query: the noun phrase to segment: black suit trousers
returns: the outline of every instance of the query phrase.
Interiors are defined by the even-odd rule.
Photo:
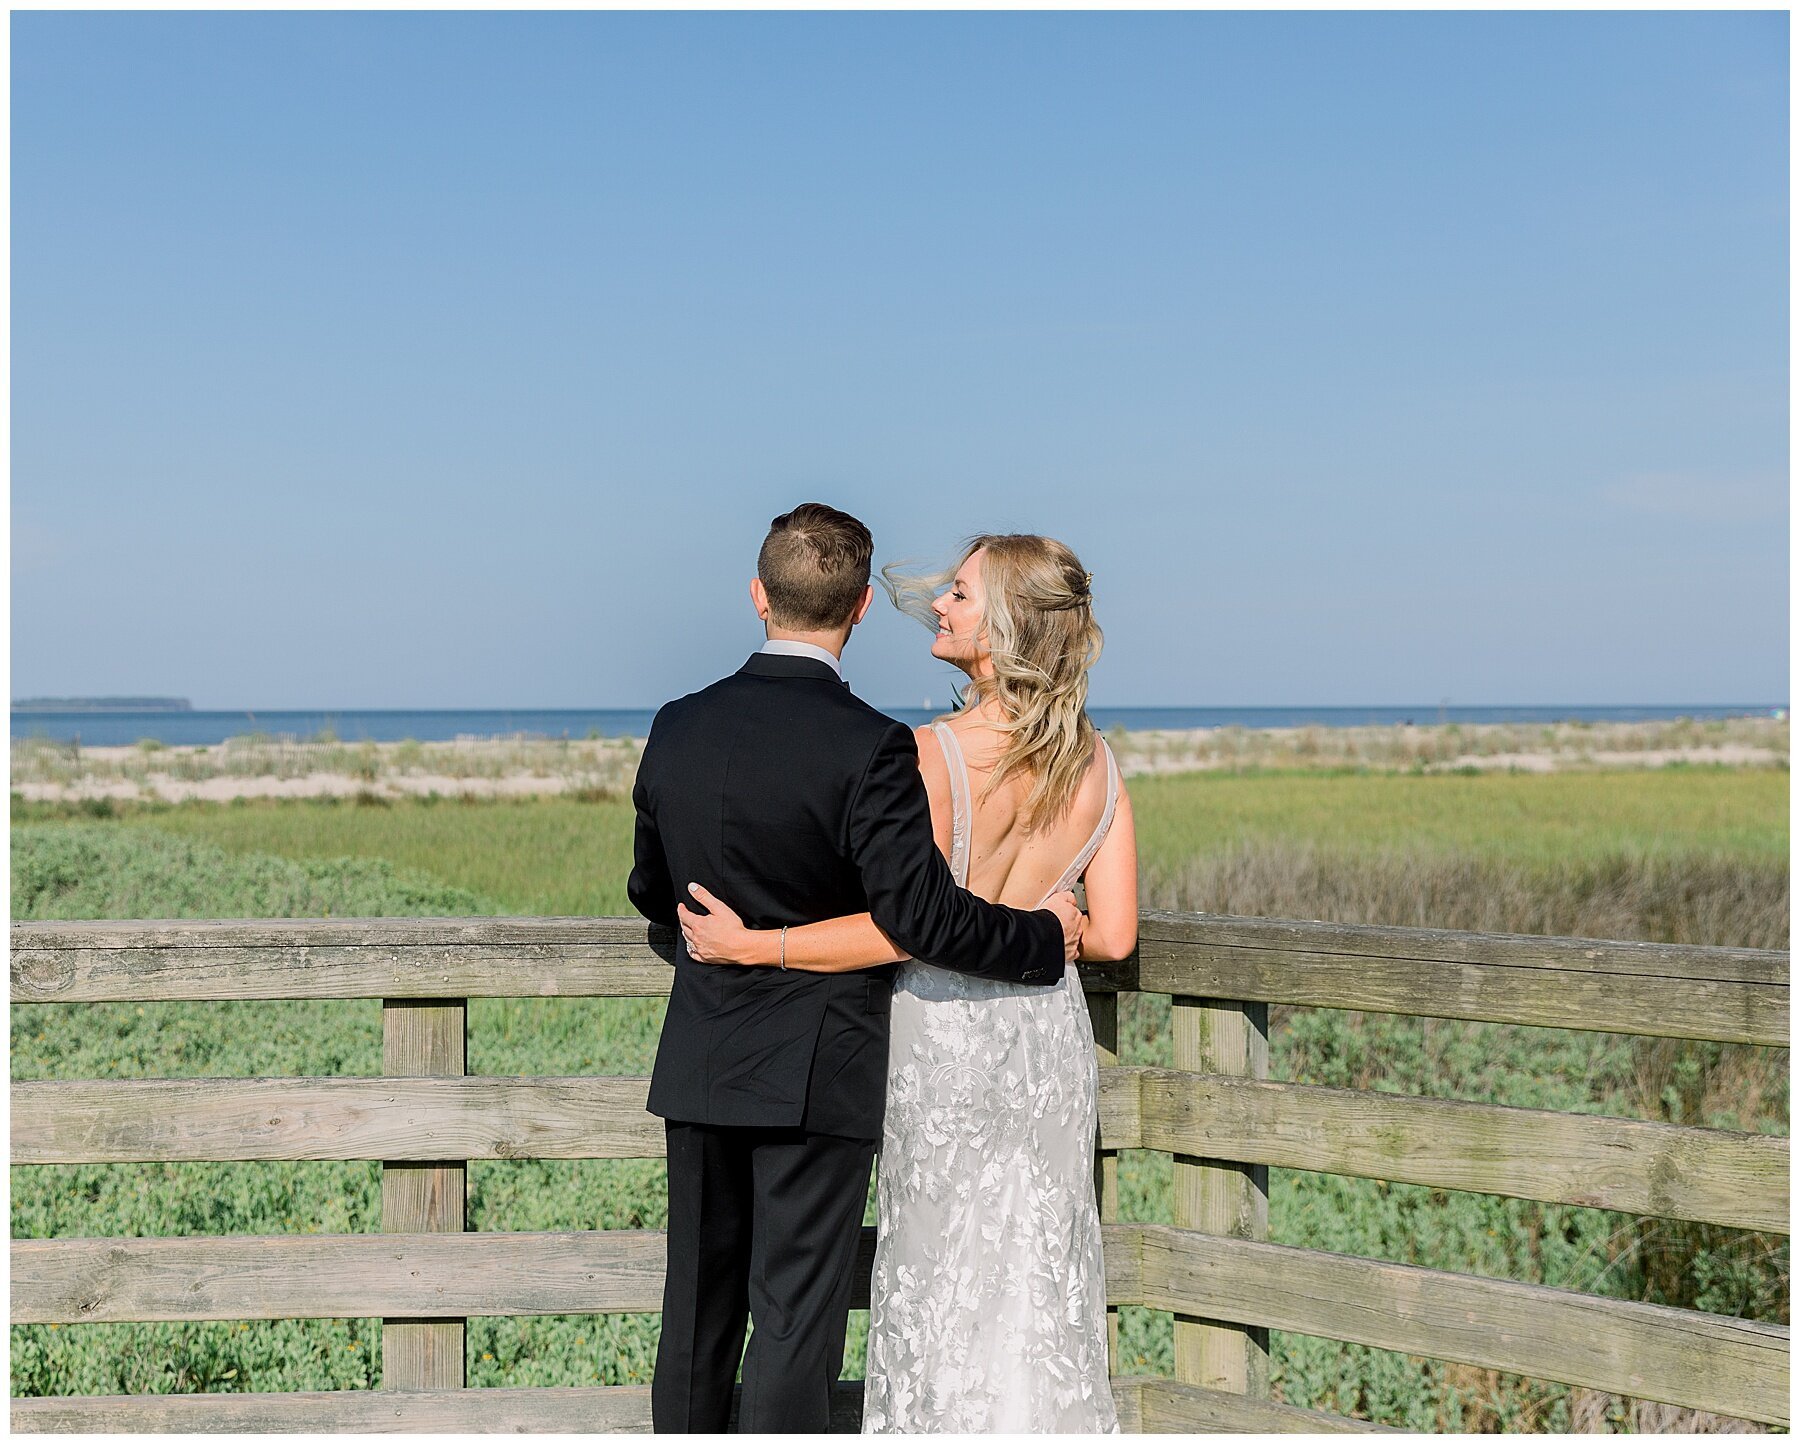
[[[842,1361],[848,1310],[875,1142],[782,1127],[720,1126],[666,1120],[669,1189],[668,1266],[652,1397],[655,1432],[724,1432],[741,1352],[743,1383],[738,1432],[824,1432]],[[746,1318],[755,1321],[749,1347],[744,1349]]]

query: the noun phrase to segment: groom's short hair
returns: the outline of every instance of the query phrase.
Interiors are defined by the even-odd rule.
[[[855,517],[822,503],[807,502],[774,519],[759,552],[757,570],[769,600],[771,622],[791,630],[824,631],[848,624],[869,582],[873,545],[869,529]]]

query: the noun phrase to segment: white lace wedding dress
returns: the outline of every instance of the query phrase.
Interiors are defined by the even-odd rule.
[[[864,1416],[864,1432],[1118,1432],[1109,1378],[1102,1241],[1094,1183],[1098,1072],[1091,1023],[1074,966],[1051,988],[984,980],[911,960],[901,966],[893,997],[886,1108],[878,1177],[878,1238],[873,1278]],[[971,806],[967,766],[953,731],[934,723],[950,772],[953,803],[952,871],[967,886]],[[1093,834],[1045,899],[1073,885],[1097,853],[1114,816],[1119,781],[1116,762],[1101,738],[1108,771],[1105,810]]]

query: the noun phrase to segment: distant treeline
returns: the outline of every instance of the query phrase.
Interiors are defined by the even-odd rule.
[[[100,697],[96,698],[33,698],[13,701],[10,706],[14,712],[72,712],[76,711],[109,712],[128,711],[184,712],[193,710],[189,699],[164,697]]]

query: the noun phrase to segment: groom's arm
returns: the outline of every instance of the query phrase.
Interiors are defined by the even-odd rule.
[[[959,888],[934,839],[927,794],[918,770],[917,745],[910,729],[896,722],[874,751],[851,808],[849,840],[875,925],[909,955],[965,974],[1009,981],[1052,984],[1062,977],[1065,965],[1062,926],[1049,910],[1026,911],[988,903]]]

